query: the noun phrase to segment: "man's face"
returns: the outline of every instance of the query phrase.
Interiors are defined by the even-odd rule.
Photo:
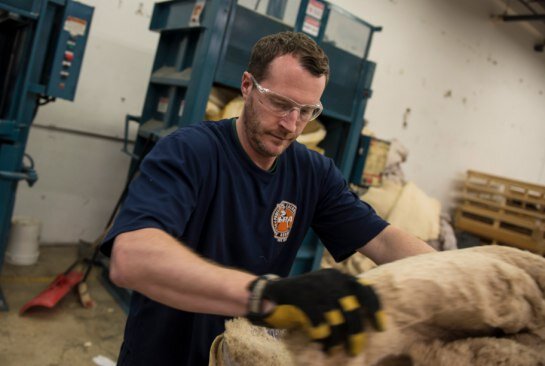
[[[246,152],[255,162],[255,158],[262,159],[274,158],[282,154],[285,150],[301,133],[308,121],[300,118],[300,110],[295,108],[283,116],[271,110],[265,99],[265,95],[261,93],[251,79],[251,74],[245,72],[242,89],[245,102],[243,116],[243,146],[247,145],[251,150]],[[300,65],[298,60],[291,55],[285,55],[277,58],[270,64],[266,78],[259,83],[263,87],[300,104],[311,105],[318,105],[325,86],[325,76],[317,77],[311,74]]]

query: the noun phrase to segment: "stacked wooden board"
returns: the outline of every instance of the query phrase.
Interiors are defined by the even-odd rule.
[[[545,254],[545,186],[525,182],[470,170],[467,174],[463,187],[462,201],[456,212],[455,223],[456,228],[479,236],[495,243],[507,245],[531,251],[541,255]]]

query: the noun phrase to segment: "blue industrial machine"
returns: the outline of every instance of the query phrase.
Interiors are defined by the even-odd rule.
[[[150,30],[161,33],[141,116],[127,116],[125,124],[127,138],[130,121],[135,121],[139,123],[138,133],[133,152],[128,152],[126,143],[124,149],[132,158],[129,176],[137,169],[138,163],[156,141],[179,127],[186,126],[203,120],[209,95],[213,86],[240,90],[241,77],[246,68],[253,44],[263,36],[282,31],[294,30],[304,32],[315,39],[329,57],[331,72],[330,80],[322,98],[325,109],[320,119],[327,129],[327,136],[320,146],[328,157],[332,157],[347,179],[351,173],[363,124],[363,116],[367,101],[371,94],[371,84],[376,64],[367,60],[373,34],[380,29],[323,0],[272,0],[266,1],[206,0],[175,0],[156,3],[151,20]],[[321,259],[323,248],[315,234],[311,232],[304,241],[292,270],[292,274],[301,273],[317,268]],[[114,295],[123,303],[127,304],[128,294],[114,290]]]
[[[94,8],[69,0],[0,0],[0,270],[3,264],[15,199],[17,185],[20,180],[26,180],[31,187],[37,179],[32,160],[25,152],[30,127],[39,107],[57,98],[73,100],[74,98]],[[7,304],[0,288],[0,310],[7,310]],[[24,162],[26,156],[29,163]]]

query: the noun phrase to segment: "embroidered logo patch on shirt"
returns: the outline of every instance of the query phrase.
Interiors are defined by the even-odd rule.
[[[283,201],[278,203],[272,213],[271,218],[271,223],[274,234],[274,238],[279,242],[285,242],[289,235],[294,222],[297,206],[287,201]]]

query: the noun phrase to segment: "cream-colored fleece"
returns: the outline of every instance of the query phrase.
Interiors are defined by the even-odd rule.
[[[259,342],[260,357],[283,352],[288,352],[289,356],[281,363],[271,363],[260,358],[245,363],[242,356],[237,366],[252,365],[410,365],[545,365],[545,258],[513,248],[497,246],[485,246],[460,250],[427,254],[408,258],[378,267],[362,275],[367,281],[372,283],[379,294],[388,318],[388,329],[384,332],[369,332],[366,350],[358,357],[350,358],[341,351],[333,355],[325,355],[318,344],[310,343],[302,333],[288,333],[281,341],[271,338],[269,346],[263,347]],[[242,320],[235,320],[244,324],[238,334],[226,332],[224,338],[233,338],[246,343],[246,350],[255,350],[252,344],[255,339],[246,333],[252,326]],[[229,352],[236,352],[229,347]],[[253,351],[246,353],[256,355]]]

